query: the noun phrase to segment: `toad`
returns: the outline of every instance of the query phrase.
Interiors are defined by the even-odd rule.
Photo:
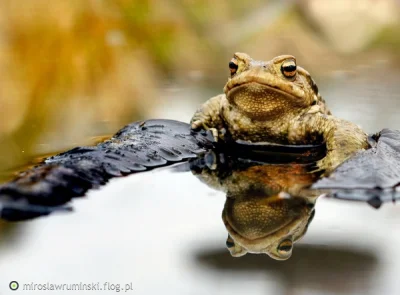
[[[326,157],[317,162],[318,170],[325,171],[325,176],[330,174],[336,167],[359,151],[369,148],[367,135],[360,127],[355,124],[332,115],[319,92],[316,84],[308,72],[304,69],[297,65],[296,58],[290,55],[284,55],[276,57],[269,61],[262,61],[254,60],[248,55],[244,53],[235,53],[232,59],[229,63],[230,77],[224,88],[224,93],[211,98],[202,105],[195,113],[190,123],[192,129],[203,129],[210,130],[217,141],[245,141],[255,143],[263,143],[263,142],[294,145],[311,144],[325,142],[327,149]]]

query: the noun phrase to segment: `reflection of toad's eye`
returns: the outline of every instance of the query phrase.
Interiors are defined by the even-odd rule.
[[[229,66],[231,74],[231,75],[235,74],[238,68],[237,60],[234,58],[229,62]]]
[[[283,75],[288,78],[292,78],[296,75],[296,71],[297,67],[295,61],[296,60],[291,59],[289,60],[287,60],[282,63],[281,70]]]
[[[233,240],[229,234],[228,237],[226,241],[226,245],[228,249],[231,248],[232,248],[236,245],[235,244]]]
[[[285,239],[287,240],[283,240],[279,245],[277,249],[278,253],[283,255],[287,254],[292,250],[293,244],[291,240],[289,239]]]

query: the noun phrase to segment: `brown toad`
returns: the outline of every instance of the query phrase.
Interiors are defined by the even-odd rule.
[[[369,147],[366,133],[353,123],[334,117],[326,106],[313,79],[307,71],[297,65],[295,56],[285,55],[276,57],[270,61],[256,61],[244,53],[236,53],[228,65],[232,74],[224,88],[224,93],[209,99],[194,115],[191,121],[192,129],[204,128],[212,132],[216,140],[243,140],[257,143],[264,142],[283,144],[311,144],[325,142],[327,146],[327,156],[318,162],[319,169],[324,171],[328,174],[357,151],[365,149]]]

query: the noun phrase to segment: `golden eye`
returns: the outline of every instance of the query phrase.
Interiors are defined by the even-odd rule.
[[[229,235],[228,238],[226,241],[226,245],[228,249],[231,248],[235,247],[235,244],[233,240]]]
[[[296,70],[297,68],[295,60],[291,59],[284,61],[281,66],[281,71],[284,76],[288,78],[293,78],[296,74]]]
[[[282,255],[286,255],[290,253],[293,247],[293,245],[292,240],[288,239],[285,239],[278,245],[277,249],[278,253]]]
[[[229,62],[229,66],[231,74],[231,75],[235,74],[238,68],[237,60],[235,58],[231,58],[233,59]]]

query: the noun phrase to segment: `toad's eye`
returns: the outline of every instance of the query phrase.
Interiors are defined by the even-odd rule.
[[[226,245],[228,249],[230,248],[234,248],[235,246],[235,244],[231,236],[229,234],[228,237],[226,241]]]
[[[287,60],[282,63],[281,70],[282,74],[287,78],[292,78],[296,75],[296,71],[297,67],[295,61],[296,60],[291,59],[289,60]]]
[[[284,256],[289,254],[291,252],[293,245],[292,241],[289,239],[285,239],[279,244],[277,249],[278,253]]]
[[[229,62],[229,66],[231,74],[231,75],[235,74],[238,68],[237,60],[234,58]]]

